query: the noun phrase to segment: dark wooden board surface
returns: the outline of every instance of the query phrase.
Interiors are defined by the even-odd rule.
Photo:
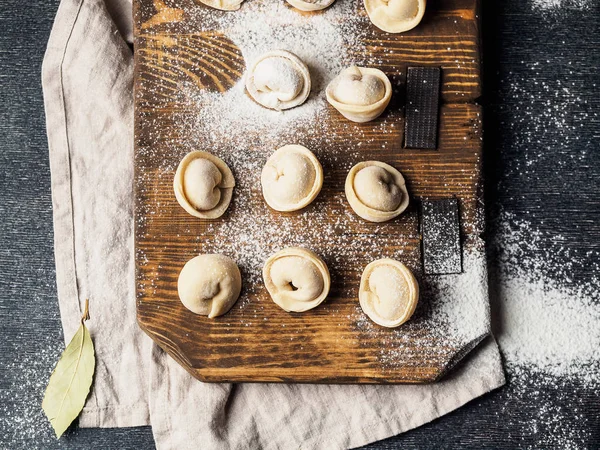
[[[0,70],[2,82],[0,114],[0,215],[0,336],[0,447],[15,449],[152,449],[153,443],[150,427],[119,429],[74,429],[58,443],[39,406],[54,360],[64,347],[57,305],[53,255],[50,182],[40,80],[41,61],[58,2],[34,0],[25,7],[21,1],[5,0],[0,11]],[[499,207],[515,215],[513,220],[528,219],[541,230],[545,243],[537,249],[525,248],[523,258],[531,260],[552,250],[552,237],[561,232],[571,254],[584,256],[597,248],[600,241],[600,206],[595,185],[588,180],[600,178],[600,155],[596,152],[586,167],[573,163],[573,157],[583,150],[593,151],[599,147],[600,122],[597,118],[581,121],[580,141],[565,143],[558,129],[539,135],[533,144],[522,139],[546,110],[545,101],[554,102],[554,93],[546,92],[540,83],[555,83],[557,79],[577,83],[572,92],[583,101],[571,111],[577,115],[599,106],[597,79],[600,13],[597,8],[545,21],[523,0],[508,0],[500,2],[485,1],[483,7],[485,61],[486,173],[489,237],[495,237]],[[533,375],[525,384],[510,371],[508,386],[476,400],[453,413],[413,431],[367,446],[373,450],[439,448],[569,448],[600,449],[600,416],[598,392],[569,379],[557,384]],[[532,77],[531,66],[551,61],[527,88],[541,100],[526,111],[525,100],[510,87]],[[591,264],[581,264],[568,269],[572,287],[592,278]],[[549,156],[525,174],[513,169],[525,163],[525,150],[543,152]],[[566,166],[562,177],[573,189],[567,192],[553,182],[558,162]],[[541,415],[552,415],[553,421],[540,422]],[[557,254],[557,262],[568,263],[569,258]],[[494,252],[490,256],[491,270],[496,265]],[[564,445],[549,445],[553,440]]]
[[[331,108],[319,124],[331,138],[323,142],[322,136],[295,130],[295,138],[286,135],[284,130],[275,136],[257,136],[249,165],[241,164],[236,141],[209,148],[200,147],[225,158],[236,173],[252,170],[263,162],[264,149],[274,149],[287,139],[295,139],[315,151],[326,171],[323,189],[315,202],[289,226],[288,215],[267,211],[258,185],[248,194],[239,182],[233,194],[258,215],[268,214],[270,223],[299,236],[312,226],[311,211],[319,208],[327,212],[317,219],[321,228],[333,223],[357,250],[342,263],[337,258],[339,240],[301,241],[324,258],[332,275],[332,289],[325,303],[303,314],[286,314],[272,302],[262,282],[247,275],[258,268],[242,266],[244,288],[236,306],[218,320],[192,314],[178,300],[177,279],[183,263],[200,253],[211,253],[215,241],[241,246],[204,220],[193,219],[176,203],[172,186],[173,173],[164,168],[175,168],[193,141],[202,147],[214,130],[192,137],[178,125],[188,123],[206,106],[184,101],[176,88],[194,82],[199,90],[226,92],[244,74],[246,64],[239,48],[227,37],[227,30],[202,28],[196,10],[208,11],[208,20],[223,13],[185,0],[169,4],[169,15],[152,0],[134,0],[136,62],[134,72],[135,100],[135,151],[137,308],[139,325],[191,374],[206,382],[244,382],[397,383],[437,381],[480,336],[455,341],[435,329],[418,311],[410,322],[396,330],[360,326],[364,315],[356,308],[361,271],[374,258],[365,248],[376,239],[379,259],[400,247],[404,262],[420,278],[421,264],[417,198],[459,198],[466,244],[483,231],[476,225],[481,206],[481,107],[473,103],[480,95],[478,0],[445,0],[430,4],[423,22],[411,32],[394,36],[380,31],[366,20],[362,23],[365,45],[352,46],[351,60],[384,69],[396,87],[395,98],[383,116],[366,124],[353,124]],[[399,218],[384,225],[346,218],[353,214],[343,196],[344,182],[349,167],[360,160],[382,160],[400,169],[406,179],[413,206]],[[407,64],[441,66],[443,74],[438,150],[403,149],[403,98]],[[406,350],[394,355],[393,367],[380,353],[393,342]],[[212,222],[234,221],[241,208],[235,197],[226,215]],[[282,249],[277,239],[275,244],[264,242],[272,254]],[[420,302],[434,302],[424,291]],[[359,157],[347,148],[360,148]],[[366,14],[358,1],[358,14]]]

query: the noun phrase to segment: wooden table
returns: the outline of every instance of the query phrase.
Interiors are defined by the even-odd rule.
[[[600,243],[600,200],[592,180],[600,178],[600,121],[591,114],[588,120],[582,120],[583,113],[600,110],[597,82],[597,67],[600,62],[600,12],[596,5],[586,12],[541,20],[526,0],[484,1],[485,77],[484,81],[487,194],[489,234],[493,237],[501,208],[514,215],[515,220],[527,219],[550,241],[561,233],[566,250],[585,259],[586,252],[598,251]],[[25,8],[21,1],[5,0],[0,11],[0,73],[2,82],[0,116],[0,286],[0,447],[23,448],[111,448],[128,449],[153,448],[150,428],[76,430],[57,444],[39,406],[51,367],[41,364],[39,352],[59,354],[63,347],[54,276],[50,182],[40,80],[41,61],[58,1],[31,1]],[[519,385],[513,383],[421,428],[368,447],[373,449],[410,448],[507,448],[524,447],[549,448],[552,441],[577,448],[600,448],[600,425],[599,394],[571,381],[557,387],[542,380]],[[554,102],[554,92],[545,90],[544,84],[553,87],[561,76],[569,84],[572,95],[581,97],[581,104],[571,106],[582,126],[579,141],[562,142],[559,129],[550,129],[531,138],[531,134],[547,110],[544,100]],[[572,286],[592,278],[592,261],[568,269]],[[544,156],[523,172],[526,151]],[[541,99],[529,107],[521,90],[526,88]],[[550,247],[524,251],[524,259],[547,253]],[[577,155],[586,149],[590,154],[585,165],[578,164]],[[568,181],[568,191],[555,181],[559,163],[562,180]],[[544,409],[554,422],[539,421]],[[557,253],[555,261],[566,263],[570,260]],[[491,255],[493,271],[496,256]]]

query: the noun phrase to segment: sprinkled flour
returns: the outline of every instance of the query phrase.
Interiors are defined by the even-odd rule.
[[[567,224],[552,219],[552,225],[545,230],[538,229],[526,220],[516,220],[509,212],[501,211],[495,224],[496,233],[491,244],[495,258],[491,261],[492,277],[492,303],[496,333],[510,372],[517,374],[543,373],[549,378],[574,380],[592,388],[600,386],[600,252],[592,247],[584,254],[577,252],[570,229],[582,230],[574,236],[579,239],[588,225],[572,214]],[[506,159],[502,178],[510,180],[506,187],[501,179],[499,187],[509,199],[519,198],[521,184],[541,185],[540,167],[556,167],[557,173],[588,175],[589,168],[593,167],[594,143],[582,138],[581,130],[600,117],[594,105],[580,94],[597,86],[585,84],[568,58],[565,63],[565,76],[554,81],[544,76],[551,61],[528,61],[520,70],[524,76],[512,75],[506,89],[508,97],[519,100],[516,114],[501,106],[502,116],[509,119],[500,124],[514,136],[510,144],[518,149],[514,157]],[[564,190],[565,198],[581,203],[566,177],[556,176]],[[535,215],[538,205],[533,204],[528,214]],[[575,273],[585,274],[583,279],[574,280]]]
[[[49,376],[63,349],[56,343],[58,332],[51,336],[40,334],[36,335],[36,345],[31,347],[28,351],[23,351],[22,345],[7,343],[3,350],[13,355],[19,354],[17,359],[2,366],[2,376],[11,381],[5,385],[8,389],[0,391],[0,448],[49,448],[56,442],[56,438],[50,425],[41,408],[42,399]],[[25,335],[16,337],[15,342],[20,343],[30,341],[32,336]],[[60,322],[55,320],[58,328]]]
[[[600,281],[596,276],[578,284],[570,282],[567,268],[560,275],[547,276],[548,269],[558,263],[557,255],[565,252],[560,245],[551,245],[540,231],[526,221],[516,221],[509,213],[501,213],[497,225],[500,229],[491,244],[498,256],[490,264],[491,296],[493,329],[504,357],[509,384],[505,389],[506,402],[503,407],[506,430],[516,428],[532,442],[526,448],[556,448],[576,450],[586,448],[594,441],[593,433],[597,428],[597,417],[589,413],[600,391]],[[518,409],[526,416],[527,420],[510,412]],[[600,261],[600,255],[596,253],[595,261]],[[575,256],[572,263],[580,264]]]
[[[533,0],[533,6],[535,9],[546,10],[557,10],[561,8],[568,8],[587,9],[591,7],[593,0]]]
[[[559,282],[562,277],[551,278],[543,274],[543,267],[553,263],[555,250],[548,251],[544,256],[531,259],[524,258],[524,251],[529,254],[538,253],[544,248],[542,236],[528,222],[522,221],[515,222],[509,214],[504,213],[501,218],[500,231],[493,244],[501,247],[498,260],[494,263],[496,289],[492,293],[495,309],[495,332],[507,363],[512,369],[525,367],[529,370],[559,377],[567,377],[579,380],[589,386],[600,387],[600,279],[595,277],[575,288],[567,288]],[[596,272],[600,274],[600,265],[596,263]]]
[[[502,69],[506,73],[499,80],[502,92],[498,107],[501,133],[507,135],[494,150],[502,154],[502,171],[495,186],[502,200],[501,208],[493,215],[493,239],[487,243],[490,250],[490,287],[493,328],[503,354],[509,384],[499,396],[505,396],[502,407],[505,430],[519,429],[519,436],[527,436],[529,448],[593,449],[597,442],[598,416],[594,413],[600,393],[600,252],[592,230],[597,227],[592,214],[576,214],[589,202],[591,211],[597,211],[593,189],[586,188],[586,179],[592,187],[598,175],[597,140],[589,130],[596,129],[600,117],[596,101],[597,77],[588,74],[587,56],[593,44],[579,46],[578,40],[585,39],[597,13],[589,10],[597,5],[597,1],[537,1],[527,2],[532,11],[528,20],[540,19],[549,21],[527,35],[530,40],[540,39],[541,43],[506,41],[512,46],[505,61],[512,57],[523,58]],[[563,206],[555,211],[550,191],[560,195]],[[544,40],[563,35],[548,52]],[[551,75],[558,68],[560,76]],[[552,30],[539,30],[549,25]]]
[[[247,67],[268,51],[283,49],[296,54],[308,67],[311,74],[312,90],[309,99],[301,106],[281,112],[271,111],[253,102],[245,93],[244,78],[240,79],[235,86],[224,94],[198,90],[194,84],[180,86],[180,93],[186,99],[207,107],[201,108],[195,125],[201,129],[206,126],[206,131],[197,135],[209,135],[217,141],[225,137],[242,145],[254,135],[280,135],[284,127],[291,136],[298,127],[305,128],[316,124],[313,136],[323,132],[321,124],[326,106],[324,88],[342,69],[353,62],[346,49],[362,47],[364,28],[359,25],[369,19],[356,13],[359,3],[352,1],[344,1],[318,15],[304,16],[286,6],[284,2],[274,2],[266,6],[269,12],[265,14],[265,5],[258,2],[250,2],[234,14],[229,14],[216,19],[215,29],[226,29],[226,34],[240,50]],[[197,8],[195,13],[197,22],[206,21],[206,16],[212,12],[205,8]]]

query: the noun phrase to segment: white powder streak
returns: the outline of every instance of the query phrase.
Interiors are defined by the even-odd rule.
[[[583,10],[591,7],[592,0],[533,0],[533,9],[544,10],[558,10],[562,8],[567,8],[569,7]]]
[[[428,292],[428,298],[431,299],[434,319],[441,323],[454,324],[455,328],[452,333],[456,336],[460,336],[463,340],[478,338],[489,333],[490,315],[488,304],[485,300],[488,296],[487,271],[485,256],[481,253],[474,251],[464,251],[463,274],[425,276],[422,285],[424,292]]]
[[[497,320],[499,324],[497,335],[500,345],[508,363],[514,365],[523,365],[542,372],[557,376],[575,376],[587,382],[597,381],[600,364],[600,308],[593,299],[577,292],[570,292],[543,281],[532,282],[524,278],[507,276],[500,282],[500,305]]]
[[[600,279],[590,279],[574,288],[566,273],[558,271],[560,279],[553,279],[543,273],[545,266],[561,263],[553,260],[556,252],[550,243],[544,241],[541,233],[526,221],[515,222],[510,215],[503,213],[500,219],[503,225],[494,243],[504,251],[497,263],[498,267],[492,299],[494,303],[494,331],[510,369],[526,368],[531,371],[562,378],[567,377],[575,379],[591,387],[600,387]],[[524,255],[538,255],[529,260]],[[510,370],[518,375],[520,370]]]
[[[278,112],[264,108],[256,103],[246,94],[244,78],[224,94],[205,91],[192,84],[179,86],[186,101],[198,104],[198,123],[194,126],[199,129],[205,126],[206,132],[197,134],[208,135],[213,142],[220,142],[226,136],[229,141],[244,144],[254,136],[280,135],[282,128],[292,135],[297,128],[313,127],[322,122],[327,106],[324,92],[326,86],[341,70],[354,62],[348,53],[348,49],[362,47],[363,23],[368,19],[356,13],[357,1],[339,0],[334,6],[317,15],[304,16],[289,8],[282,2],[268,4],[248,2],[240,11],[217,18],[205,16],[212,12],[203,7],[195,10],[196,22],[206,24],[207,28],[222,29],[241,51],[246,67],[251,66],[261,55],[274,50],[287,50],[298,56],[309,68],[312,86],[310,97],[303,105],[289,110]]]

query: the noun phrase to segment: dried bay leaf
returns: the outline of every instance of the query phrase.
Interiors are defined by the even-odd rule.
[[[57,438],[59,438],[79,414],[83,407],[90,390],[95,366],[95,360],[94,347],[88,330],[84,323],[89,317],[89,303],[86,299],[85,310],[78,330],[62,354],[50,378],[42,404],[42,408],[55,431]]]

